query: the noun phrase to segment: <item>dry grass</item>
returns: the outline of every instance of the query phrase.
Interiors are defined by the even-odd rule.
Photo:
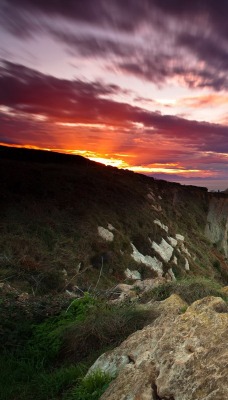
[[[62,270],[67,270],[69,285],[82,285],[85,289],[96,282],[100,268],[99,261],[103,256],[104,268],[99,287],[107,288],[107,281],[112,285],[124,279],[123,273],[126,268],[135,269],[135,264],[130,256],[131,250],[130,241],[144,254],[154,255],[147,237],[159,243],[162,237],[166,236],[165,232],[153,223],[154,219],[159,219],[170,228],[169,234],[183,233],[191,249],[197,251],[197,257],[192,266],[194,273],[200,272],[200,265],[205,265],[209,276],[213,276],[213,259],[208,256],[209,245],[203,241],[203,230],[206,218],[207,206],[205,191],[156,180],[134,173],[100,165],[81,158],[34,151],[17,149],[12,151],[1,148],[0,168],[6,172],[1,175],[0,222],[0,279],[7,279],[11,282],[17,281],[26,282],[25,289],[29,288],[39,294],[53,289],[47,282],[52,273],[57,286],[56,292],[64,289]],[[116,228],[114,242],[107,243],[97,236],[97,225],[106,227],[109,222]],[[158,212],[152,207],[153,203],[146,195],[152,190],[157,205],[161,206],[162,211]],[[184,267],[177,272],[185,277]],[[144,271],[144,276],[149,277],[151,272]],[[80,264],[80,273],[76,272]]]

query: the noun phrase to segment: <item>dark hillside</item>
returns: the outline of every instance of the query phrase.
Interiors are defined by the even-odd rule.
[[[0,147],[0,363],[3,367],[0,376],[0,400],[61,400],[98,400],[114,376],[99,371],[86,378],[87,370],[101,354],[116,347],[130,335],[158,318],[157,302],[163,301],[173,293],[182,297],[186,302],[177,314],[181,317],[191,303],[206,296],[222,297],[227,301],[227,293],[221,287],[227,283],[227,263],[228,197],[218,194],[209,194],[206,189],[166,182],[99,164],[80,157],[41,151]],[[149,309],[143,303],[153,302]]]
[[[101,265],[103,269],[99,285],[104,288],[127,278],[123,272],[127,269],[139,271],[143,278],[156,276],[156,272],[142,262],[137,262],[132,256],[132,243],[143,256],[156,257],[158,261],[163,262],[163,277],[171,267],[176,276],[194,275],[219,276],[218,271],[213,268],[214,250],[212,255],[210,244],[204,235],[209,203],[207,189],[161,181],[141,175],[96,163],[79,156],[72,156],[42,151],[0,147],[0,185],[1,189],[0,206],[0,228],[1,232],[0,243],[0,279],[6,280],[26,291],[45,293],[50,290],[62,291],[66,288],[72,289],[74,285],[88,287],[96,283]],[[152,241],[159,244],[170,236],[174,238],[176,234],[184,235],[185,245],[191,255],[186,254],[175,248],[169,262],[151,246]],[[113,227],[114,237],[112,241],[107,241],[98,234],[98,226],[108,230],[108,223]],[[167,227],[168,232],[161,228],[161,223]],[[187,263],[191,265],[189,269],[183,267]],[[160,225],[153,221],[159,220]]]

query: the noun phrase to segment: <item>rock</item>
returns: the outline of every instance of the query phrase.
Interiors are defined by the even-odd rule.
[[[178,264],[177,261],[177,257],[175,255],[173,258],[173,262],[176,266]]]
[[[126,284],[122,283],[121,283],[117,285],[115,289],[117,290],[115,291],[119,291],[127,293],[131,290],[133,289],[133,285]]]
[[[227,295],[228,297],[228,286],[226,286],[221,289],[221,293]]]
[[[185,258],[185,270],[188,271],[190,270],[189,262],[187,258]]]
[[[68,277],[68,274],[65,268],[64,270],[63,268],[62,273],[65,279],[66,278]]]
[[[29,294],[26,292],[24,292],[20,294],[17,298],[18,301],[20,302],[24,302],[28,300],[29,298]]]
[[[141,280],[141,273],[140,275],[139,271],[135,270],[130,270],[127,268],[124,272],[126,277],[129,279],[136,280]]]
[[[159,245],[155,242],[152,242],[152,247],[162,258],[165,262],[169,262],[172,256],[173,252],[173,247],[162,238],[162,240],[160,244]]]
[[[108,224],[108,230],[112,231],[116,229],[109,223]]]
[[[118,299],[115,300],[121,301],[126,300],[128,298],[132,299],[136,297],[136,293],[133,285],[128,285],[125,283],[118,283],[120,284],[116,286],[116,290],[121,292]]]
[[[163,266],[162,262],[157,259],[156,257],[152,257],[148,255],[145,256],[139,252],[135,246],[131,243],[132,249],[133,249],[133,253],[131,255],[134,260],[138,263],[140,263],[144,264],[154,271],[157,272],[158,276],[162,276],[163,272]]]
[[[205,235],[212,243],[217,245],[219,249],[223,250],[226,257],[228,257],[228,197],[218,197],[212,196],[209,205],[209,209],[207,219],[207,224],[205,230]]]
[[[104,228],[100,226],[98,226],[98,232],[99,236],[103,238],[104,240],[112,242],[114,238],[114,234],[107,229]]]
[[[154,223],[159,226],[164,230],[167,232],[168,232],[168,228],[169,229],[166,225],[162,224],[160,220],[154,220]]]
[[[185,246],[184,243],[183,244],[182,242],[180,247],[182,252],[189,256],[190,258],[191,256],[191,255],[188,250]]]
[[[187,304],[177,295],[173,295],[165,301],[153,303],[159,314],[158,318],[151,324],[129,336],[119,347],[101,356],[90,369],[88,374],[98,369],[117,375],[106,391],[99,400],[153,400],[157,399],[182,400],[228,400],[228,382],[227,377],[228,369],[227,365],[228,353],[227,343],[228,339],[228,310],[227,305],[221,298],[213,297],[207,297],[197,301],[187,308]]]
[[[150,191],[147,195],[147,197],[150,201],[151,200],[155,202],[155,197],[153,193],[151,192]]]
[[[19,296],[20,294],[20,292],[16,289],[13,287],[8,283],[1,282],[1,286],[0,287],[1,291],[5,294],[10,294]]]
[[[156,277],[158,278],[150,279],[146,279],[141,281],[137,281],[134,283],[134,287],[138,288],[144,293],[160,285],[165,283],[166,281],[167,280],[163,277]]]
[[[172,281],[176,281],[176,278],[172,269],[171,267],[168,271],[168,273]]]
[[[177,240],[181,241],[185,241],[183,240],[185,239],[183,235],[179,234],[177,234],[175,235]]]
[[[116,294],[119,296],[113,300],[110,301],[110,303],[118,303],[126,300],[127,299],[134,299],[137,297],[136,292],[133,285],[124,284],[122,283],[123,284],[118,284],[115,288],[115,294]]]
[[[162,207],[159,205],[151,205],[151,209],[152,207],[155,211],[160,212],[162,211]]]
[[[176,247],[177,243],[177,240],[175,238],[171,237],[168,236],[167,238],[171,244],[173,246],[171,247]]]
[[[115,288],[115,294],[117,295],[119,294],[118,298],[114,298],[116,299],[109,301],[112,303],[118,303],[127,299],[131,299],[132,300],[137,298],[140,291],[140,295],[158,286],[167,282],[167,278],[166,280],[164,276],[159,278],[140,280],[136,280],[133,285],[124,284],[122,283],[118,284]]]

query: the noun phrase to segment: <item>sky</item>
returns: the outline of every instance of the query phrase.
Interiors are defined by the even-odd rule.
[[[209,190],[226,190],[228,186],[228,0],[15,0],[0,0],[0,144],[38,148],[85,156],[96,161],[171,181],[208,187]]]

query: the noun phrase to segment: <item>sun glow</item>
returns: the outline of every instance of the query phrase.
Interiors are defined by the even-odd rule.
[[[0,142],[0,146],[11,147],[18,148],[22,148],[34,150],[38,150],[51,151],[57,152],[58,151],[57,149],[53,149],[49,148],[41,147],[35,145],[23,144],[25,145],[15,144],[9,144],[2,142]]]
[[[197,176],[206,177],[212,177],[217,175],[214,171],[195,169],[187,169],[178,167],[174,168],[170,168],[165,165],[163,166],[165,167],[158,167],[136,166],[128,167],[128,169],[132,171],[137,173],[150,174],[162,174],[173,175],[173,174],[182,176],[191,177]]]
[[[191,177],[196,177],[200,176],[206,178],[215,177],[216,173],[215,171],[196,169],[188,169],[177,163],[157,163],[145,165],[144,166],[138,165],[131,165],[134,163],[127,162],[123,159],[130,158],[132,159],[136,156],[128,154],[114,154],[114,155],[98,153],[91,151],[86,150],[66,149],[59,148],[39,147],[34,145],[24,144],[26,145],[14,144],[7,144],[0,142],[0,145],[10,147],[24,148],[28,149],[49,151],[67,154],[72,155],[79,155],[89,159],[89,160],[93,161],[109,166],[116,167],[120,169],[126,169],[136,173],[141,173],[147,175],[157,175],[155,174],[173,175],[190,178]]]
[[[89,157],[90,160],[101,163],[107,166],[111,166],[119,168],[129,168],[129,165],[127,163],[120,159],[109,158],[99,157]]]

